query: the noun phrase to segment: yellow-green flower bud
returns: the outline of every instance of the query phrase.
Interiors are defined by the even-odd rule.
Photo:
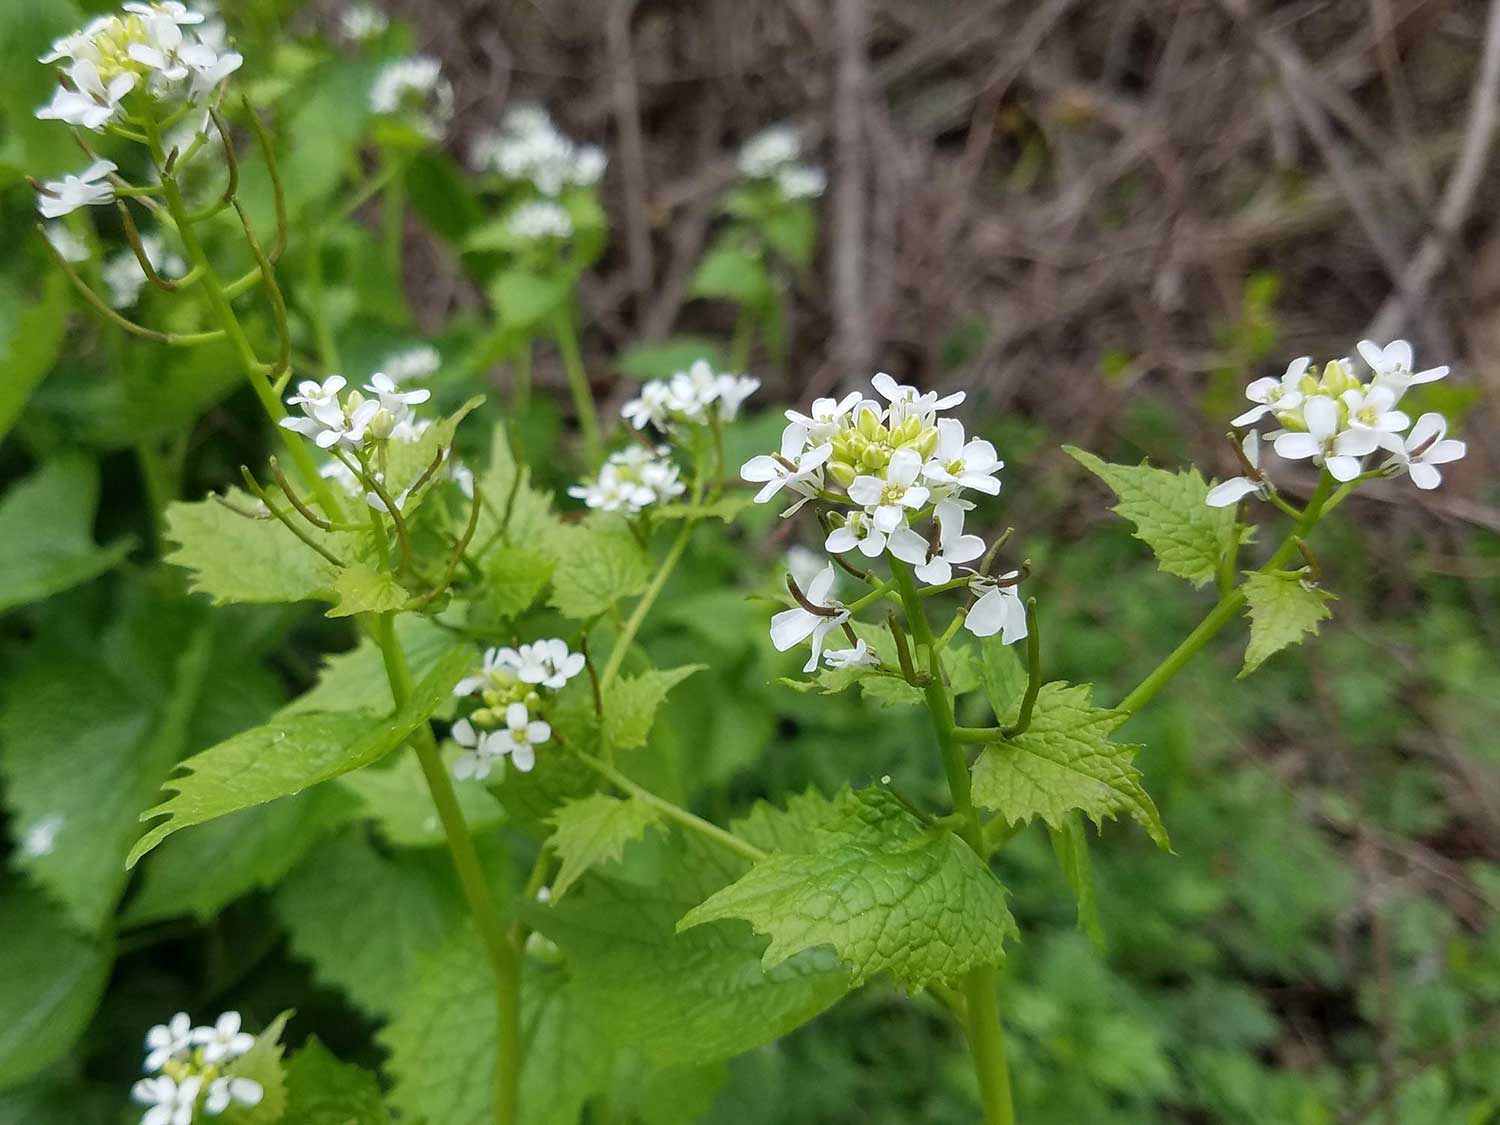
[[[835,460],[828,463],[827,468],[828,475],[839,485],[846,488],[851,484],[858,474],[854,466],[843,460]]]

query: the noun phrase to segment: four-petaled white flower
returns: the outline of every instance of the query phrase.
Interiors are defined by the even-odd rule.
[[[82,173],[65,175],[63,179],[44,182],[38,194],[38,210],[45,219],[58,218],[85,206],[108,204],[115,200],[115,188],[106,178],[118,168],[112,161],[102,159],[92,162]]]
[[[1407,414],[1394,408],[1399,394],[1388,385],[1378,383],[1370,386],[1346,390],[1339,398],[1347,411],[1349,428],[1373,431],[1380,446],[1393,450],[1401,447],[1401,440],[1396,435],[1410,427],[1411,421]]]
[[[825,650],[822,655],[825,666],[835,669],[876,666],[879,662],[877,655],[869,649],[865,640],[861,638],[857,640],[853,648]]]
[[[502,649],[502,656],[508,656],[517,677],[522,683],[532,684],[555,690],[561,689],[573,677],[583,670],[586,660],[582,653],[570,653],[567,644],[562,639],[553,638],[521,646],[516,650]]]
[[[514,676],[515,670],[516,652],[512,649],[491,647],[484,652],[480,673],[461,679],[453,689],[453,694],[461,698],[494,686],[497,681]]]
[[[144,1065],[147,1072],[159,1071],[168,1061],[184,1056],[191,1050],[193,1029],[190,1017],[186,1012],[177,1012],[167,1023],[151,1027],[144,1038],[148,1052]]]
[[[868,558],[878,558],[888,547],[889,536],[877,527],[871,515],[864,511],[855,511],[848,514],[843,524],[831,530],[824,543],[825,549],[835,554],[842,554],[857,548]]]
[[[1418,372],[1413,371],[1413,351],[1410,343],[1404,340],[1396,340],[1383,347],[1370,340],[1362,340],[1357,345],[1358,352],[1372,370],[1377,384],[1389,386],[1399,398],[1410,386],[1423,384],[1443,379],[1449,372],[1449,366],[1443,365]]]
[[[857,476],[847,489],[850,499],[868,510],[876,529],[888,535],[904,524],[909,513],[922,508],[927,502],[931,490],[915,483],[923,467],[921,455],[913,449],[903,448],[892,454],[883,478],[870,475]]]
[[[96,64],[90,58],[80,58],[66,71],[73,87],[59,86],[51,102],[35,111],[35,116],[40,119],[58,120],[94,131],[99,131],[120,113],[120,102],[136,86],[137,77],[133,72],[124,71],[113,75],[108,82],[103,81]]]
[[[180,1083],[166,1075],[141,1079],[132,1086],[132,1099],[149,1107],[141,1120],[141,1125],[192,1125],[196,1104],[203,1083],[202,1076],[194,1074],[186,1078]]]
[[[828,397],[814,399],[807,415],[791,409],[785,410],[785,416],[789,421],[802,427],[806,432],[806,440],[812,444],[817,445],[828,441],[840,431],[845,419],[864,398],[857,390],[839,399]]]
[[[952,566],[973,561],[983,555],[986,545],[981,537],[963,532],[965,513],[960,504],[950,500],[937,503],[934,513],[939,531],[937,550],[932,550],[927,540],[910,527],[899,528],[889,537],[889,549],[897,558],[913,565],[915,576],[928,585],[939,585],[950,581],[953,575]]]
[[[938,440],[937,452],[923,467],[923,477],[929,484],[971,489],[993,496],[999,493],[1002,484],[993,475],[1005,466],[997,455],[993,444],[983,439],[966,440],[963,424],[958,419],[939,419],[936,424]]]
[[[1245,474],[1223,481],[1209,490],[1205,500],[1208,505],[1216,508],[1227,507],[1234,504],[1250,493],[1265,493],[1266,486],[1263,480]],[[1241,446],[1246,461],[1253,470],[1259,471],[1260,465],[1261,439],[1258,431],[1251,430],[1245,435]]]
[[[202,1048],[204,1062],[217,1063],[237,1057],[249,1051],[254,1045],[254,1037],[241,1029],[241,1017],[237,1011],[228,1011],[221,1014],[214,1025],[194,1028],[191,1034],[192,1043]]]
[[[1336,481],[1347,482],[1359,476],[1362,467],[1360,459],[1374,451],[1380,443],[1373,429],[1339,428],[1339,403],[1327,396],[1315,395],[1307,399],[1302,407],[1307,432],[1283,432],[1276,437],[1273,447],[1278,455],[1289,460],[1312,459],[1313,463],[1324,465]]]
[[[910,417],[929,419],[938,411],[957,406],[966,400],[966,392],[960,391],[941,397],[936,391],[923,393],[913,386],[898,383],[887,373],[881,372],[872,377],[871,384],[889,403],[889,425],[896,427]]]
[[[1446,437],[1447,423],[1442,415],[1429,411],[1420,416],[1402,446],[1387,463],[1387,468],[1396,471],[1405,471],[1417,487],[1426,490],[1435,489],[1441,482],[1442,476],[1437,466],[1457,461],[1466,455],[1466,446],[1464,442]]]
[[[491,735],[496,752],[501,755],[509,755],[516,768],[522,772],[529,772],[535,764],[535,752],[534,747],[548,741],[551,734],[551,725],[543,720],[531,719],[525,703],[515,702],[507,706],[505,713],[505,732],[498,731]]]
[[[805,673],[815,671],[818,665],[825,636],[849,619],[849,610],[830,598],[835,579],[834,567],[829,563],[809,586],[804,595],[810,605],[830,611],[826,614],[812,612],[800,605],[776,614],[771,619],[770,634],[774,647],[779,651],[785,651],[811,637],[812,649],[810,658],[804,668]]]
[[[1233,419],[1231,424],[1238,427],[1251,425],[1269,413],[1281,411],[1293,411],[1302,404],[1304,396],[1300,388],[1301,382],[1312,362],[1311,357],[1303,356],[1292,360],[1281,378],[1265,377],[1252,381],[1245,390],[1246,398],[1256,405]]]
[[[584,501],[589,508],[607,511],[624,511],[630,514],[638,513],[648,506],[676,498],[686,492],[686,485],[681,481],[679,468],[670,458],[670,448],[666,446],[651,448],[635,445],[610,455],[595,479],[569,487],[568,494]]]
[[[748,482],[764,484],[753,499],[757,503],[766,503],[785,487],[802,497],[782,515],[790,516],[818,494],[823,484],[823,467],[832,454],[832,445],[826,442],[809,449],[805,448],[808,441],[808,430],[799,424],[793,423],[784,429],[780,455],[759,455],[750,459],[741,467],[741,477]]]
[[[1025,638],[1028,632],[1025,607],[1020,598],[1016,581],[1019,577],[1019,571],[1012,571],[993,579],[975,576],[970,588],[984,591],[966,615],[964,625],[974,636],[987,637],[999,633],[1002,644],[1008,645]]]
[[[203,1106],[205,1112],[210,1115],[220,1115],[234,1102],[249,1107],[254,1107],[262,1101],[264,1096],[264,1090],[260,1083],[248,1078],[223,1076],[213,1080],[208,1087]]]
[[[500,735],[496,733],[476,731],[469,719],[465,718],[454,722],[449,732],[451,739],[464,750],[455,760],[452,769],[453,775],[460,780],[475,779],[482,780],[488,776],[493,760],[501,754]]]

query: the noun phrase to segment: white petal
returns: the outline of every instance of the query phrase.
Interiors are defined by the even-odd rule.
[[[1271,412],[1271,407],[1266,405],[1258,405],[1232,419],[1231,426],[1241,427],[1250,425]]]
[[[999,632],[1005,621],[1005,596],[997,589],[991,589],[981,596],[966,616],[964,625],[974,636],[987,637]]]
[[[927,561],[929,546],[926,539],[916,531],[908,527],[900,527],[889,536],[887,547],[896,558],[913,565],[924,565]]]
[[[1409,465],[1410,478],[1419,489],[1430,490],[1437,488],[1441,482],[1441,474],[1439,470],[1431,465],[1420,462]]]
[[[1206,497],[1207,506],[1219,508],[1226,507],[1236,503],[1245,496],[1257,490],[1257,484],[1246,477],[1236,477],[1225,481],[1211,488]]]
[[[535,752],[530,744],[523,743],[515,745],[511,755],[511,761],[520,772],[530,772],[535,764]]]
[[[1338,425],[1338,405],[1333,399],[1323,395],[1317,395],[1308,399],[1304,406],[1304,420],[1308,428],[1308,432],[1316,439],[1324,439],[1335,433]]]
[[[1333,478],[1341,482],[1347,482],[1359,476],[1361,471],[1361,463],[1356,457],[1345,455],[1334,455],[1328,457],[1325,462],[1325,466]]]
[[[807,593],[810,600],[819,605],[825,605],[836,581],[836,575],[833,565],[829,562],[810,583]]]
[[[909,448],[902,448],[892,454],[886,471],[887,481],[910,486],[916,479],[922,467],[922,456],[914,450]]]
[[[786,651],[806,639],[811,635],[819,620],[816,616],[799,607],[795,607],[775,614],[771,620],[770,634],[773,645],[778,651]]]
[[[1311,433],[1284,432],[1275,439],[1274,446],[1275,452],[1284,459],[1297,460],[1317,456],[1321,451],[1321,445]]]
[[[825,548],[832,553],[841,554],[853,549],[859,545],[859,538],[849,526],[845,525],[834,529],[825,540]]]
[[[879,478],[867,475],[860,475],[851,482],[846,491],[853,502],[866,507],[878,504],[884,492],[885,482]]]

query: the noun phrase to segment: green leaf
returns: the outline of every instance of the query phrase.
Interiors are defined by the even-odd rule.
[[[383,838],[394,847],[423,847],[444,844],[446,838],[415,752],[402,751],[390,767],[383,763],[361,769],[338,778],[335,784],[351,793],[361,805],[363,814],[372,819]],[[504,821],[504,812],[495,797],[481,785],[459,783],[455,787],[460,809],[471,834],[479,834],[497,827]]]
[[[741,493],[724,496],[717,500],[697,504],[689,503],[671,503],[652,507],[650,511],[653,518],[657,520],[684,519],[720,519],[727,523],[733,521],[741,513],[754,505],[753,496]]]
[[[973,799],[978,806],[998,812],[1014,825],[1039,817],[1052,828],[1062,828],[1070,811],[1082,811],[1097,824],[1123,810],[1136,819],[1159,846],[1169,848],[1166,831],[1132,761],[1140,746],[1110,742],[1110,734],[1129,717],[1125,712],[1092,707],[1090,686],[1053,682],[1041,686],[1028,730],[1012,739],[985,747],[973,768]],[[1001,724],[1015,722],[1018,708],[1011,708]]]
[[[379,646],[366,637],[352,650],[325,657],[317,683],[312,689],[282,708],[277,717],[313,712],[368,710],[385,713],[394,707]],[[426,617],[414,614],[406,614],[396,618],[395,629],[413,676],[419,679],[427,675],[452,648],[452,635]]]
[[[70,1049],[91,1018],[108,978],[112,957],[106,944],[81,935],[67,925],[62,913],[37,892],[12,878],[0,883],[0,950],[4,951],[4,972],[0,974],[0,1090],[17,1084],[62,1057]]]
[[[690,295],[694,297],[725,299],[742,305],[756,307],[767,304],[775,293],[760,253],[721,238],[701,259],[690,287]]]
[[[764,219],[762,230],[769,245],[786,260],[799,269],[805,268],[811,263],[816,237],[816,216],[811,204],[801,200],[789,202],[768,214]]]
[[[618,600],[641,593],[650,581],[650,562],[645,552],[628,530],[622,519],[589,519],[581,524],[562,528],[555,536],[556,564],[552,576],[553,592],[550,604],[568,617],[577,620],[586,620],[606,611]]]
[[[695,664],[667,670],[652,670],[632,676],[619,677],[610,686],[603,701],[603,735],[607,744],[617,750],[634,749],[645,745],[659,708],[672,688],[694,673],[705,670],[707,665]]]
[[[493,540],[540,550],[552,556],[551,543],[560,527],[551,509],[551,498],[547,493],[532,486],[530,468],[517,462],[511,450],[504,426],[497,424],[493,430],[489,465],[480,482],[480,488],[488,503],[482,508],[474,542],[483,546]]]
[[[703,926],[678,934],[676,924],[685,912],[744,871],[745,862],[715,846],[674,834],[674,844],[647,880],[595,874],[551,907],[525,906],[526,918],[563,950],[575,989],[610,1040],[638,1051],[657,1067],[691,1067],[711,1064],[771,1042],[830,1007],[849,990],[849,976],[828,948],[807,950],[766,971],[760,963],[766,942],[743,926]],[[644,849],[637,849],[626,856],[626,864]]]
[[[412,601],[413,595],[398,583],[389,571],[375,569],[360,563],[355,563],[337,570],[333,583],[333,594],[337,602],[325,615],[332,618],[353,616],[360,613],[382,613],[400,611]]]
[[[1135,537],[1147,543],[1156,555],[1162,571],[1185,578],[1198,588],[1214,580],[1220,558],[1231,544],[1235,523],[1234,507],[1214,508],[1206,504],[1208,486],[1196,468],[1176,473],[1147,465],[1129,466],[1106,463],[1094,455],[1071,446],[1064,446],[1065,451],[1114,490],[1120,501],[1113,510],[1136,525]]]
[[[142,822],[160,816],[166,818],[149,829],[133,847],[126,861],[128,867],[176,830],[292,794],[375,761],[398,747],[448,699],[453,687],[469,669],[473,652],[465,645],[451,649],[420,682],[405,705],[384,721],[367,712],[296,714],[247,731],[183,761],[184,775],[169,779],[162,788],[173,795],[141,815]]]
[[[490,283],[488,293],[500,323],[508,328],[525,329],[534,328],[562,307],[570,291],[570,279],[563,275],[542,275],[523,269],[510,269],[499,273]],[[469,240],[469,249],[483,248],[479,241],[488,235],[488,228],[480,228]]]
[[[421,955],[435,946],[464,918],[464,907],[445,855],[417,852],[383,854],[359,831],[349,831],[324,843],[308,855],[276,892],[274,909],[288,931],[292,952],[311,963],[319,979],[344,991],[354,1003],[372,1015],[387,1015]]]
[[[354,1065],[341,1062],[315,1037],[311,1037],[292,1057],[285,1069],[287,1104],[280,1125],[387,1125],[389,1120],[376,1076]]]
[[[468,232],[483,219],[483,208],[470,190],[465,177],[452,159],[442,152],[427,147],[412,159],[406,170],[406,187],[413,207],[425,223],[450,243],[460,243]]]
[[[642,381],[669,378],[676,373],[685,371],[697,360],[707,360],[716,371],[723,369],[721,345],[707,338],[681,336],[650,343],[636,344],[624,350],[618,358],[616,366],[622,374]]]
[[[741,918],[772,939],[762,961],[768,970],[806,949],[829,943],[850,969],[855,987],[885,971],[912,990],[933,979],[953,979],[976,967],[1001,963],[1003,941],[1017,933],[1000,883],[969,847],[945,828],[925,827],[886,790],[868,790],[842,795],[839,813],[812,832],[799,850],[775,854],[755,864],[747,875],[690,911],[677,925],[682,930],[720,919]]]
[[[554,567],[553,559],[543,552],[527,546],[502,546],[486,559],[484,595],[488,605],[499,618],[508,620],[516,617],[530,608],[550,581]]]
[[[356,798],[334,786],[320,786],[284,799],[239,811],[193,828],[164,842],[144,864],[142,884],[123,912],[122,923],[131,927],[186,915],[209,921],[231,902],[252,891],[276,886],[314,845],[353,816],[357,807]]]
[[[21,303],[18,294],[0,293],[0,301],[8,304],[14,299],[20,307],[11,324],[0,349],[0,370],[4,370],[6,376],[0,382],[0,439],[8,434],[19,416],[32,390],[54,365],[63,344],[70,305],[68,281],[61,271],[49,268],[42,276],[42,291],[38,300]]]
[[[1332,618],[1327,602],[1336,599],[1334,595],[1316,586],[1306,584],[1295,576],[1257,572],[1247,572],[1244,587],[1251,632],[1243,666],[1237,678],[1242,678],[1253,672],[1269,657],[1287,646],[1301,643],[1307,635],[1317,636],[1320,621]]]
[[[497,1020],[493,971],[477,935],[467,926],[454,928],[447,941],[423,958],[411,973],[409,986],[399,997],[392,1020],[377,1037],[390,1055],[388,1067],[394,1081],[389,1104],[408,1118],[449,1125],[490,1125],[494,1121],[495,1047]],[[608,1045],[599,1033],[599,1012],[582,1002],[561,972],[544,970],[528,962],[521,981],[521,1041],[524,1046],[517,1119],[529,1125],[575,1125],[588,1099],[604,1087],[610,1064]]]
[[[258,1035],[249,1051],[228,1063],[224,1070],[228,1076],[251,1079],[260,1085],[264,1096],[254,1108],[239,1105],[225,1111],[222,1120],[228,1125],[272,1125],[282,1120],[287,1104],[287,1094],[282,1057],[284,1049],[280,1038],[293,1012],[284,1010]]]
[[[815,831],[839,815],[848,791],[844,790],[831,799],[810,788],[786,798],[784,809],[766,801],[756,801],[744,816],[732,822],[731,829],[735,834],[768,851],[795,852],[802,849]]]
[[[393,499],[409,489],[410,493],[400,510],[409,521],[429,491],[445,477],[441,467],[428,474],[438,456],[451,448],[457,428],[464,418],[484,402],[484,396],[474,396],[454,412],[426,429],[415,442],[390,442],[386,449],[385,477],[381,485]],[[425,474],[428,478],[419,490],[414,486]]]
[[[0,611],[45,598],[87,581],[116,566],[128,553],[133,543],[126,538],[103,548],[94,545],[92,530],[99,492],[98,469],[91,460],[75,454],[52,458],[28,478],[13,486],[0,501]]]
[[[1103,950],[1106,944],[1094,886],[1087,835],[1080,816],[1075,813],[1065,817],[1061,827],[1048,829],[1055,855],[1076,900],[1078,925],[1089,937],[1096,949]]]
[[[660,820],[660,814],[653,806],[632,798],[623,799],[597,793],[580,799],[565,802],[551,817],[555,832],[549,841],[560,860],[560,867],[552,886],[553,897],[561,898],[570,886],[590,868],[618,860],[627,844],[642,837],[648,828]]]
[[[979,646],[978,675],[987,701],[996,717],[1004,716],[1015,708],[1024,693],[1028,678],[1025,666],[1013,648],[1002,643],[999,635],[981,639]]]
[[[213,499],[190,503],[176,502],[168,506],[166,537],[174,546],[165,560],[189,570],[192,590],[210,595],[215,604],[295,602],[312,599],[335,600],[334,589],[337,568],[305,544],[277,519],[246,517]],[[321,531],[308,524],[304,532],[340,560],[352,561],[355,554],[352,534]],[[243,510],[254,510],[257,501],[242,492],[232,492],[228,501]]]

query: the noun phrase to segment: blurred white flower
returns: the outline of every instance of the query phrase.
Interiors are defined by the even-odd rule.
[[[43,817],[21,832],[20,851],[28,857],[37,858],[51,854],[55,847],[57,837],[64,825],[64,816],[54,813]]]
[[[858,639],[854,648],[827,650],[822,653],[825,665],[832,669],[872,666],[879,664],[876,654],[869,649],[864,639]]]
[[[203,1108],[207,1114],[215,1116],[221,1114],[234,1102],[249,1107],[254,1107],[262,1101],[264,1096],[264,1089],[259,1083],[249,1078],[224,1076],[215,1079],[210,1083],[204,1101]]]
[[[370,92],[370,106],[373,112],[401,119],[430,141],[441,140],[453,115],[454,97],[452,86],[442,74],[440,62],[431,56],[416,55],[389,63],[377,75]]]
[[[193,1044],[202,1048],[204,1062],[216,1064],[243,1055],[254,1046],[255,1037],[241,1029],[241,1017],[237,1011],[227,1011],[220,1015],[214,1025],[194,1028],[190,1036]]]
[[[494,171],[511,180],[529,182],[545,196],[555,196],[568,186],[586,187],[597,183],[606,168],[607,158],[603,150],[595,146],[578,145],[559,131],[545,111],[536,105],[522,104],[511,108],[502,119],[500,128],[481,134],[471,148],[471,164],[477,171]]]
[[[425,377],[437,371],[441,364],[441,355],[432,345],[420,344],[388,355],[381,364],[381,369],[393,381],[398,384]]]
[[[818,667],[824,640],[829,632],[839,627],[850,618],[849,611],[830,597],[835,578],[833,565],[829,563],[804,592],[808,604],[831,611],[827,614],[814,613],[800,605],[775,614],[771,619],[770,634],[774,647],[779,651],[785,651],[811,637],[812,650],[810,658],[803,670],[812,673]]]
[[[38,192],[38,210],[44,218],[53,219],[68,214],[81,207],[106,204],[115,201],[115,189],[106,177],[118,168],[112,161],[100,159],[93,162],[82,173],[65,175],[63,179],[44,182]]]
[[[43,228],[45,237],[63,259],[71,263],[79,263],[89,259],[89,250],[84,240],[75,234],[63,222],[47,222]]]
[[[344,38],[354,43],[364,43],[383,33],[389,26],[388,18],[378,6],[370,3],[357,3],[349,5],[339,16],[339,30]]]
[[[465,718],[455,722],[450,729],[450,738],[465,751],[455,759],[452,769],[453,775],[460,780],[476,779],[481,781],[489,776],[494,760],[500,756],[499,736],[493,733],[476,731],[469,719]]]
[[[524,702],[510,703],[505,712],[506,731],[493,734],[499,755],[508,754],[516,768],[522,772],[529,772],[535,765],[535,747],[550,740],[551,726],[546,721],[531,719]]]
[[[185,1056],[191,1050],[193,1029],[190,1017],[186,1012],[177,1012],[167,1023],[151,1027],[144,1038],[148,1053],[145,1060],[145,1070],[149,1073],[160,1070],[168,1061]]]
[[[785,125],[776,125],[768,128],[756,134],[744,143],[737,158],[737,167],[740,174],[749,179],[761,179],[773,177],[784,166],[799,159],[801,146],[799,135],[793,127]]]
[[[572,678],[583,670],[586,660],[582,653],[571,653],[563,639],[553,638],[519,646],[512,660],[517,678],[523,683],[538,685],[554,690],[560,689]],[[502,650],[503,654],[513,650]]]
[[[823,170],[814,166],[794,164],[779,168],[774,175],[774,181],[786,199],[791,200],[814,198],[822,195],[826,188],[827,178]]]
[[[567,211],[559,205],[549,200],[538,199],[521,203],[509,215],[506,221],[506,228],[512,236],[521,241],[534,242],[549,240],[565,240],[573,234],[573,223]]]
[[[196,1104],[203,1082],[202,1077],[194,1074],[179,1082],[166,1075],[141,1079],[132,1086],[132,1096],[134,1100],[149,1107],[141,1119],[141,1125],[192,1125]]]

